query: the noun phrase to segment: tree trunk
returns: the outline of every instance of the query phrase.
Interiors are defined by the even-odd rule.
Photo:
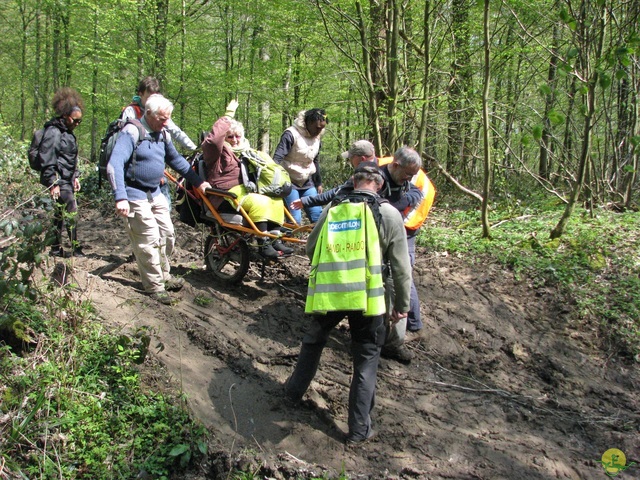
[[[20,112],[19,116],[21,128],[20,135],[21,140],[25,139],[25,132],[26,94],[27,89],[25,89],[27,68],[26,67],[28,41],[27,34],[30,21],[27,17],[26,5],[21,1],[18,6],[20,14],[22,26],[22,33],[20,41]]]
[[[640,137],[634,135],[638,130],[638,124],[640,112],[640,103],[637,98],[640,91],[640,68],[637,62],[631,62],[630,66],[625,69],[629,78],[625,78],[621,81],[625,88],[620,87],[624,92],[624,103],[620,100],[619,125],[624,119],[626,138],[622,139],[616,144],[620,146],[620,165],[616,176],[621,178],[619,191],[622,191],[623,203],[627,209],[631,207],[635,182],[637,178],[638,165],[638,149],[640,141]],[[637,33],[640,29],[640,5],[636,2],[630,2],[627,13],[628,25],[626,35]]]
[[[596,102],[596,92],[599,76],[598,71],[592,63],[601,58],[606,26],[606,6],[603,1],[593,16],[586,5],[591,0],[584,0],[579,11],[584,15],[578,21],[577,46],[580,50],[578,72],[586,82],[586,100],[582,139],[582,145],[577,172],[573,188],[563,214],[558,223],[551,232],[550,238],[554,239],[562,236],[583,188],[589,162],[590,155],[591,135]],[[589,49],[594,47],[593,53]]]
[[[417,151],[423,155],[426,150],[426,134],[428,122],[429,104],[430,80],[431,59],[430,57],[431,53],[430,46],[431,42],[430,25],[430,14],[431,4],[430,0],[425,0],[424,15],[424,34],[423,38],[424,44],[424,54],[423,58],[424,64],[424,77],[422,87],[422,104],[420,118],[420,123],[418,135]]]
[[[260,121],[258,127],[258,138],[257,149],[268,153],[270,150],[270,130],[269,126],[270,108],[270,101],[267,99],[260,104]],[[270,58],[267,50],[265,47],[261,47],[260,52],[260,60],[263,62],[268,62]]]
[[[39,124],[41,119],[40,109],[40,105],[44,104],[42,100],[41,77],[41,62],[42,54],[41,50],[42,46],[41,23],[41,4],[39,0],[36,2],[35,15],[35,37],[34,70],[33,109],[32,128],[35,124]]]
[[[90,101],[90,106],[92,114],[91,135],[91,147],[90,158],[92,162],[97,162],[99,153],[98,120],[98,104],[97,100],[98,96],[99,68],[100,61],[99,54],[99,44],[100,40],[99,36],[100,14],[98,5],[94,5],[93,36],[93,53],[92,60],[93,64],[92,75],[92,93]]]
[[[293,66],[292,64],[293,60],[292,48],[292,39],[288,37],[286,47],[286,65],[285,74],[283,77],[283,82],[282,86],[284,102],[282,110],[281,121],[282,130],[285,130],[290,124],[291,119],[294,114],[290,102],[290,90]]]
[[[545,109],[543,119],[543,129],[540,144],[540,150],[538,174],[543,179],[548,181],[550,178],[550,161],[549,154],[552,148],[551,141],[551,122],[549,118],[550,112],[554,108],[556,96],[555,95],[556,83],[557,63],[558,59],[557,52],[557,47],[559,40],[558,24],[554,22],[553,29],[553,43],[551,47],[551,53],[548,71],[547,85],[550,91],[545,96]]]
[[[448,130],[447,170],[455,175],[468,169],[468,147],[465,142],[469,139],[469,126],[467,120],[468,115],[466,99],[468,90],[470,86],[471,73],[469,69],[470,54],[469,49],[470,36],[468,20],[470,7],[468,0],[453,0],[452,9],[452,30],[453,40],[452,44],[451,79],[451,85],[448,96],[449,108]]]
[[[155,44],[154,69],[155,75],[163,89],[166,81],[167,74],[166,63],[167,41],[167,28],[169,4],[169,0],[156,0],[156,15],[155,36],[156,40]]]
[[[380,155],[383,151],[383,144],[380,129],[380,124],[378,114],[378,105],[376,89],[373,78],[373,59],[371,58],[369,44],[367,36],[367,30],[364,21],[362,8],[360,1],[356,1],[356,6],[358,22],[358,28],[360,37],[362,52],[362,58],[364,67],[365,81],[367,86],[368,98],[368,117],[371,128],[373,141],[376,151]]]
[[[179,124],[183,125],[185,121],[186,103],[183,93],[185,84],[187,83],[186,72],[187,68],[186,63],[187,28],[187,19],[186,10],[187,12],[186,0],[182,0],[181,4],[180,27],[181,25],[180,36],[180,49],[181,53],[180,72],[180,88],[176,100],[179,104]]]
[[[399,58],[400,54],[398,49],[400,9],[399,0],[389,0],[387,28],[387,51],[386,55],[387,63],[387,81],[388,85],[387,106],[388,130],[386,145],[392,153],[400,146],[398,143],[398,130],[397,107],[399,94],[398,83],[398,72]]]
[[[490,0],[484,0],[484,15],[483,22],[484,44],[484,81],[482,99],[483,142],[484,146],[484,173],[482,211],[482,218],[483,238],[491,238],[490,227],[488,216],[488,202],[490,190],[491,168],[491,155],[489,105],[490,71],[490,66],[489,19],[489,4]]]
[[[137,53],[136,57],[137,71],[137,78],[139,79],[144,75],[145,71],[144,58],[145,58],[146,44],[145,28],[146,24],[145,20],[146,16],[146,0],[138,0],[138,12],[136,26],[136,39]]]

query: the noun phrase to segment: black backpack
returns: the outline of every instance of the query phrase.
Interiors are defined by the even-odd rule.
[[[371,195],[356,193],[352,191],[345,194],[336,196],[331,202],[331,206],[330,208],[344,202],[357,203],[367,203],[373,215],[379,235],[382,235],[380,229],[383,222],[382,215],[380,211],[380,205],[383,203],[389,203],[387,199],[382,198],[377,195]]]
[[[203,206],[201,201],[195,192],[195,187],[183,177],[178,181],[178,187],[176,191],[176,195],[175,208],[179,215],[179,220],[189,226],[193,227],[202,222],[201,218],[201,214],[203,210]],[[200,172],[200,163],[203,162],[203,154],[200,150],[190,156],[187,160],[190,164],[192,170],[199,174]]]
[[[29,162],[30,167],[34,170],[40,172],[42,168],[42,162],[40,156],[40,147],[44,137],[45,131],[50,127],[43,127],[43,128],[36,130],[33,135],[27,154]]]
[[[136,149],[143,140],[147,137],[147,133],[144,127],[138,119],[126,119],[118,118],[109,124],[105,134],[101,141],[98,164],[99,176],[99,187],[101,187],[102,179],[107,177],[106,171],[111,155],[119,134],[127,123],[131,123],[137,127],[139,133],[138,140],[134,148],[131,160],[134,165],[135,163]]]

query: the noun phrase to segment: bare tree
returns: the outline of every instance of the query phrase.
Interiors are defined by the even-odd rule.
[[[491,77],[490,72],[491,65],[490,58],[489,17],[490,10],[489,5],[490,0],[484,0],[483,19],[484,53],[484,78],[482,98],[483,143],[484,147],[484,176],[483,189],[482,216],[483,238],[490,238],[490,226],[488,216],[488,201],[490,188],[491,174],[491,153],[489,107],[489,93]]]
[[[596,67],[596,61],[601,57],[607,23],[607,12],[605,2],[598,2],[594,4],[588,0],[581,0],[579,7],[569,21],[575,21],[574,41],[578,52],[575,74],[584,85],[586,89],[584,107],[584,117],[579,162],[572,190],[563,214],[558,223],[551,232],[552,239],[562,236],[584,185],[585,178],[590,158],[590,145],[596,105],[596,90],[598,85],[599,73]],[[572,7],[571,0],[567,4]]]

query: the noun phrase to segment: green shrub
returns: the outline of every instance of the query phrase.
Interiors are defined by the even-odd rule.
[[[0,463],[5,474],[19,478],[63,478],[68,479],[135,478],[142,472],[156,479],[166,478],[173,469],[185,468],[196,454],[206,452],[205,429],[191,421],[182,398],[142,388],[142,368],[153,368],[147,355],[150,345],[150,332],[144,330],[116,336],[104,330],[91,303],[78,297],[72,285],[61,287],[48,282],[44,251],[52,239],[48,229],[51,222],[34,217],[35,207],[51,208],[49,197],[37,184],[37,179],[27,167],[24,146],[13,144],[0,127],[0,185],[3,191],[3,211],[0,220],[0,413],[4,421],[0,426]]]

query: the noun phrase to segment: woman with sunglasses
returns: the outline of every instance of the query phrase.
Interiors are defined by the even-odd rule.
[[[55,242],[51,248],[50,255],[64,257],[64,252],[62,246],[62,234],[65,218],[73,256],[79,257],[84,255],[77,238],[77,222],[76,218],[77,208],[75,193],[80,190],[78,163],[78,149],[77,140],[74,134],[74,129],[81,123],[84,108],[83,101],[79,93],[73,89],[65,87],[58,90],[54,95],[52,102],[52,106],[56,116],[45,124],[45,130],[39,150],[42,166],[40,174],[40,183],[49,189],[50,194],[56,205],[54,217],[54,226],[56,234]]]
[[[232,192],[237,196],[237,200],[260,231],[278,234],[284,221],[284,205],[282,199],[256,193],[255,188],[251,188],[243,170],[241,156],[243,150],[250,150],[249,142],[244,136],[244,128],[242,124],[233,118],[238,105],[237,100],[232,100],[228,105],[224,116],[216,121],[202,143],[203,157],[206,166],[207,180],[213,187]],[[280,240],[270,243],[264,238],[259,238],[259,253],[266,258],[276,258],[293,253],[293,249],[287,246]],[[232,203],[219,196],[211,196],[210,199],[214,207],[221,213],[236,213],[236,207]]]

